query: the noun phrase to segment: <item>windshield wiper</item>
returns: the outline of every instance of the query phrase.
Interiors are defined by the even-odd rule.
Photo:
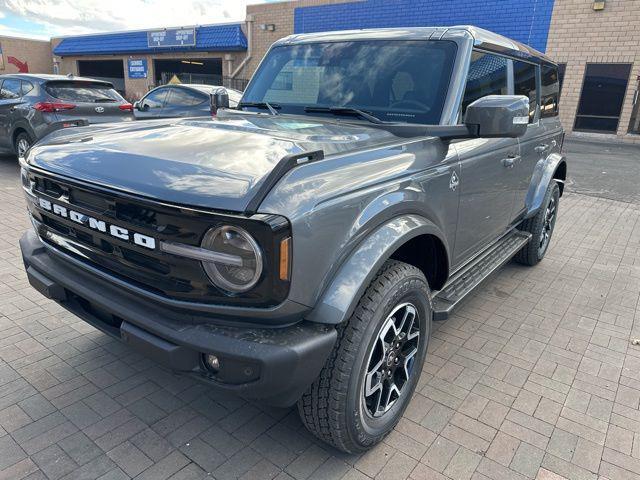
[[[238,108],[248,107],[252,107],[264,109],[268,109],[271,115],[278,115],[277,109],[282,108],[277,104],[272,104],[268,102],[242,102],[238,104]]]
[[[304,108],[304,112],[325,112],[332,113],[338,115],[356,115],[372,123],[377,124],[384,124],[388,123],[364,111],[355,108],[347,107],[334,106],[328,107],[324,107],[308,106]]]

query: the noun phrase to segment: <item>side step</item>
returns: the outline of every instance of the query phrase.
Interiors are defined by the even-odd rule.
[[[453,310],[466,296],[489,276],[506,263],[531,239],[531,233],[513,230],[481,255],[466,266],[452,277],[445,287],[437,293],[433,299],[433,321],[442,321],[447,319]]]

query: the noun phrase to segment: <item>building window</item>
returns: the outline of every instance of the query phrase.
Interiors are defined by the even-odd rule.
[[[617,130],[631,68],[631,64],[616,64],[610,63],[602,64],[589,62],[586,66],[583,85],[574,126],[575,131],[587,131],[603,133],[615,133]]]

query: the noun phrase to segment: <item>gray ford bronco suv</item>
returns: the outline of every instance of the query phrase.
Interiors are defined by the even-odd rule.
[[[558,66],[536,50],[492,33],[467,26],[348,31],[289,36],[273,44],[249,84],[237,110],[226,109],[224,94],[216,94],[217,117],[139,122],[99,127],[91,126],[55,133],[31,149],[20,171],[33,227],[20,241],[28,279],[36,289],[99,329],[174,370],[245,397],[280,406],[297,404],[303,423],[321,439],[347,452],[363,451],[381,440],[400,419],[415,389],[423,367],[433,321],[442,321],[487,276],[512,258],[531,266],[543,259],[554,227],[567,166],[561,151],[563,133],[558,117]]]

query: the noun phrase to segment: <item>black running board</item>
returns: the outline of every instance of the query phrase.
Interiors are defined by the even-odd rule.
[[[501,239],[480,256],[474,260],[453,276],[443,289],[438,292],[433,299],[433,321],[442,321],[447,319],[454,308],[460,304],[464,298],[490,275],[509,261],[519,250],[525,246],[531,237],[530,233],[514,230]]]

